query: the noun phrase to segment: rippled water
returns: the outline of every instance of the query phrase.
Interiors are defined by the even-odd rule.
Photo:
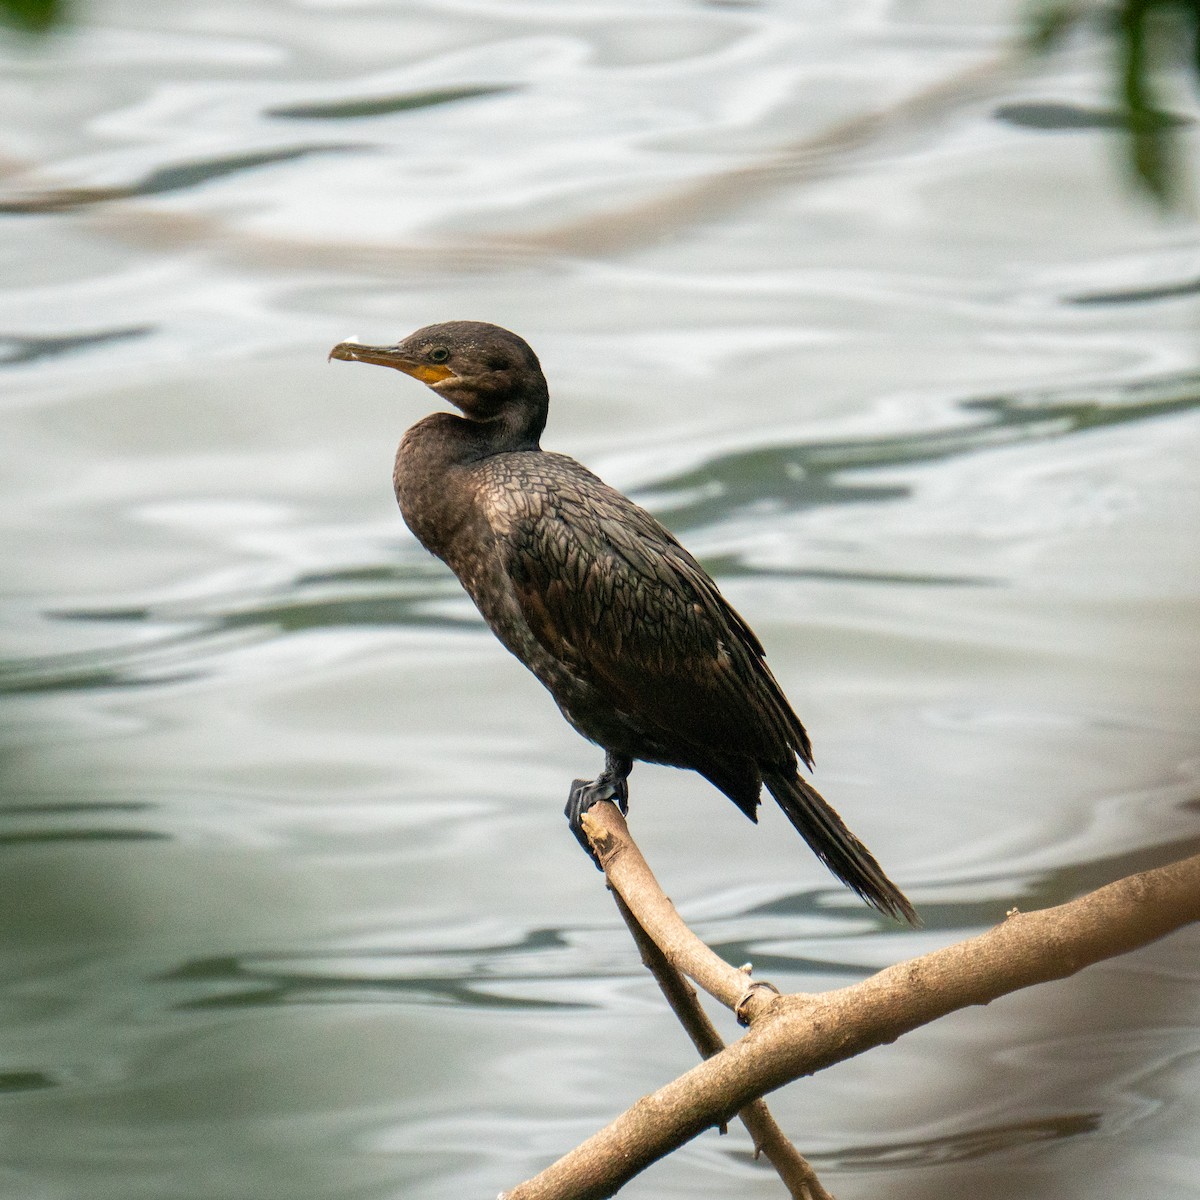
[[[633,777],[633,827],[670,893],[706,939],[787,989],[828,987],[987,926],[1012,906],[1045,905],[1200,847],[1197,655],[1200,239],[1191,220],[1155,214],[1123,188],[1103,44],[1082,41],[1039,63],[1012,54],[1017,10],[1007,5],[272,3],[157,5],[84,5],[80,25],[42,45],[5,44],[0,204],[4,662],[0,1115],[0,1192],[27,1200],[488,1196],[526,1176],[693,1061],[559,814],[569,781],[600,764],[402,527],[388,489],[393,444],[434,398],[389,373],[324,361],[337,339],[389,340],[438,318],[493,319],[528,336],[545,363],[554,395],[547,444],[578,456],[655,510],[700,554],[759,632],[817,747],[818,781],[924,913],[923,933],[897,931],[837,888],[772,810],[756,830],[697,777],[641,766]],[[772,1107],[839,1197],[1195,1195],[1200,1028],[1194,932],[1061,982],[951,1019],[779,1094]],[[626,1189],[631,1197],[780,1195],[738,1130],[703,1138]]]

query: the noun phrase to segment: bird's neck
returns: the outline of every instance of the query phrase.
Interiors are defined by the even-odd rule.
[[[444,470],[452,466],[468,464],[497,454],[526,450],[540,450],[539,438],[545,419],[532,426],[524,414],[502,412],[488,421],[471,420],[452,413],[437,412],[416,423],[404,434],[398,455],[403,454],[410,460],[425,463],[431,468]]]
[[[540,450],[540,438],[545,428],[548,411],[548,393],[544,379],[540,375],[519,393],[508,395],[495,409],[495,415],[485,421],[467,422],[475,425],[474,434],[486,448],[485,454],[502,453],[521,450]]]
[[[425,547],[444,560],[464,524],[473,518],[475,483],[471,466],[496,454],[524,450],[539,451],[537,437],[520,430],[510,430],[497,422],[474,422],[450,413],[440,412],[428,416],[407,431],[398,448],[394,464],[393,481],[396,498],[406,523]]]

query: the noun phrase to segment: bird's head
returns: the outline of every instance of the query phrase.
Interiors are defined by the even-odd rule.
[[[547,386],[537,356],[522,338],[498,326],[482,322],[457,321],[426,326],[391,346],[370,346],[351,341],[341,342],[332,348],[328,358],[389,366],[419,380],[457,407],[469,421],[481,423],[497,422],[536,445],[545,424],[548,401]]]

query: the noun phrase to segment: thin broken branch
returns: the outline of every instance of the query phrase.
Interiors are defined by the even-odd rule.
[[[612,888],[636,915],[638,922],[662,952],[668,962],[737,1015],[742,1024],[750,1024],[764,1001],[779,996],[772,984],[752,984],[749,970],[731,967],[690,930],[662,890],[631,835],[626,822],[614,804],[606,803],[594,805],[583,817],[583,826]]]

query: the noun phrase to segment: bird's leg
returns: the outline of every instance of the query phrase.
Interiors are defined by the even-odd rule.
[[[599,864],[582,827],[582,815],[595,803],[607,800],[615,801],[624,816],[628,811],[628,787],[627,780],[633,765],[632,759],[606,750],[605,768],[594,781],[574,780],[564,811],[573,834],[599,868]]]

